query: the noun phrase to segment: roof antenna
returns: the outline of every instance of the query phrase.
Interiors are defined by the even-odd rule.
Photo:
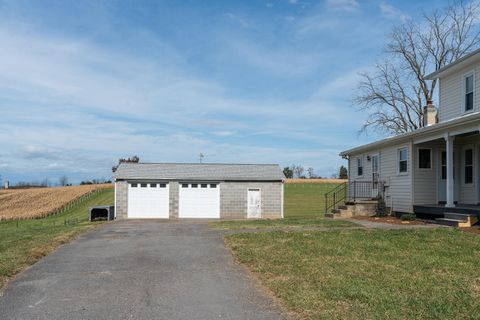
[[[202,163],[204,158],[204,154],[202,153],[200,153],[199,156],[199,163]]]

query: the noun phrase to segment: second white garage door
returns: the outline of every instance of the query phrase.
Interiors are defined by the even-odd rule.
[[[220,200],[219,185],[215,183],[181,183],[179,193],[179,218],[220,218]]]
[[[169,187],[168,183],[129,183],[128,188],[128,218],[169,218]]]

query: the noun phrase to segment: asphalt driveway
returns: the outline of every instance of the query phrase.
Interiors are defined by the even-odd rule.
[[[238,266],[224,246],[221,232],[208,229],[204,221],[160,221],[156,220],[138,221],[120,221],[108,224],[88,233],[44,258],[10,283],[0,300],[0,319],[282,319],[279,311],[242,267]]]

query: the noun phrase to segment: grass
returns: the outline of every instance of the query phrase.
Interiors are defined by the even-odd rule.
[[[254,220],[230,220],[210,222],[208,226],[218,229],[256,229],[271,228],[294,227],[322,227],[326,228],[339,227],[358,227],[358,225],[351,222],[339,220],[327,220],[322,218],[310,217],[305,218],[297,217],[292,218],[276,219]]]
[[[246,264],[298,319],[478,319],[480,311],[480,237],[453,229],[441,229],[427,230],[362,230],[285,232],[245,233],[227,236],[226,243],[240,262]]]
[[[22,220],[18,221],[18,228],[17,221],[0,222],[0,289],[4,286],[7,280],[16,274],[37,261],[60,245],[67,242],[82,233],[96,226],[98,224],[88,222],[88,207],[96,205],[109,205],[113,204],[113,188],[102,190],[97,194],[74,207],[64,213],[40,219]],[[76,223],[65,225],[65,220],[69,220]]]
[[[336,183],[319,183],[317,184],[301,183],[284,184],[284,209],[285,217],[323,217],[325,210],[324,194],[339,185]]]

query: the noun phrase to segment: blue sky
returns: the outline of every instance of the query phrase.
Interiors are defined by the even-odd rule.
[[[358,136],[358,131],[367,115],[357,111],[352,103],[359,72],[369,70],[381,54],[389,28],[405,19],[416,17],[433,6],[441,8],[445,4],[439,1],[387,1],[335,0],[313,1],[290,0],[274,1],[0,1],[0,175],[9,181],[50,179],[53,183],[64,173],[74,182],[94,178],[110,178],[112,167],[119,157],[135,155],[148,162],[197,162],[199,153],[204,153],[206,162],[230,162],[296,164],[314,168],[317,174],[330,177],[344,161],[337,156],[341,150],[380,138],[374,134]]]

